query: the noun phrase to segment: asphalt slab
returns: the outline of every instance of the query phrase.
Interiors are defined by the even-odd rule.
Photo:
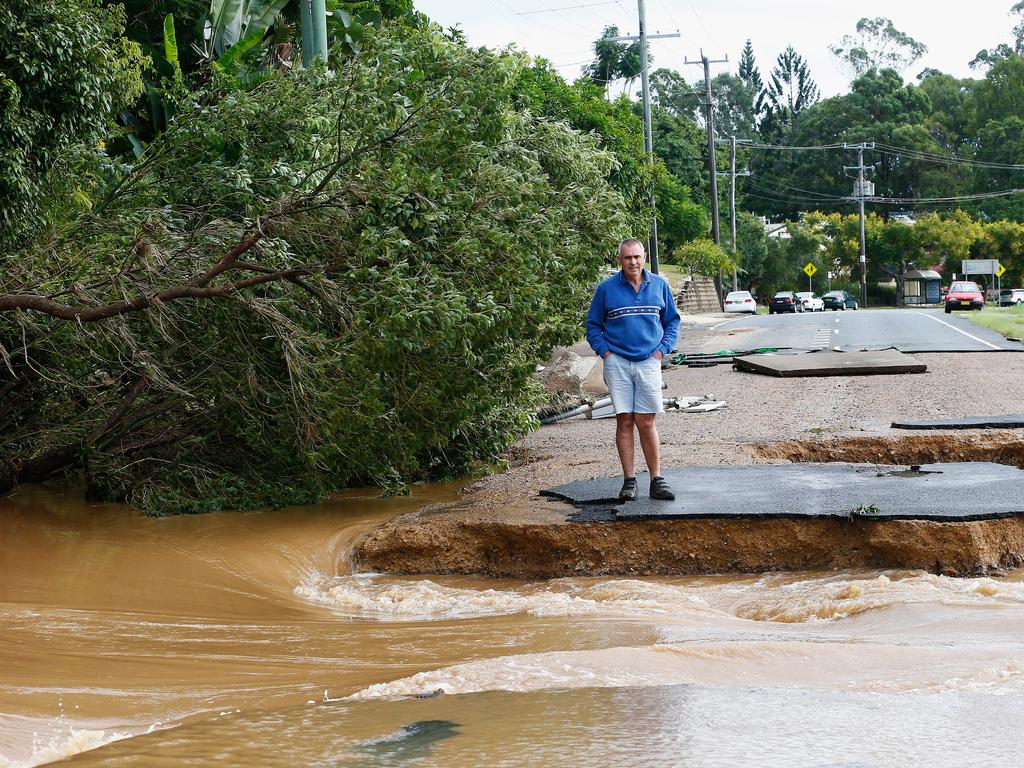
[[[820,351],[799,355],[760,354],[733,358],[734,369],[784,377],[867,375],[923,373],[928,369],[925,364],[894,349],[872,351],[850,352]]]
[[[619,476],[581,480],[541,491],[541,495],[572,502],[579,510],[572,520],[583,521],[734,517],[829,517],[883,520],[928,520],[940,522],[964,522],[1024,515],[1024,472],[1014,466],[985,462],[966,462],[913,466],[828,463],[695,467],[666,470],[664,475],[676,493],[676,501],[659,501],[648,498],[649,475],[638,475],[638,499],[623,503],[616,498],[623,479]]]
[[[1010,414],[1006,415],[962,417],[964,418],[893,421],[891,428],[904,429],[930,430],[949,429],[976,429],[980,428],[1001,429],[1009,429],[1024,428],[1024,414]]]

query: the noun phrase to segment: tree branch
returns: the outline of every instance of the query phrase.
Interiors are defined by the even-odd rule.
[[[140,294],[134,297],[98,306],[78,306],[64,304],[38,294],[17,294],[0,296],[0,313],[18,310],[35,311],[60,319],[83,323],[99,321],[149,308],[155,304],[165,303],[186,298],[213,299],[229,297],[242,290],[266,283],[286,281],[311,274],[308,269],[294,269],[267,273],[259,276],[215,287],[203,287],[218,274],[234,267],[231,263],[226,263],[227,256],[213,268],[192,284],[175,286],[153,294]],[[240,243],[232,252],[243,253]]]

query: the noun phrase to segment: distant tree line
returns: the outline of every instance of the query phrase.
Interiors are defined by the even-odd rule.
[[[863,154],[877,200],[867,205],[880,222],[887,223],[893,213],[958,221],[964,214],[981,227],[1001,221],[1024,222],[1024,194],[1006,192],[1024,187],[1024,133],[1024,1],[1011,7],[1011,41],[979,52],[971,64],[981,76],[960,79],[932,69],[916,72],[909,82],[904,77],[928,50],[924,44],[897,29],[888,18],[866,18],[829,48],[851,80],[847,94],[822,99],[805,59],[790,46],[781,52],[766,73],[759,68],[750,39],[740,53],[736,72],[721,72],[712,78],[716,137],[726,140],[733,136],[753,146],[738,145],[738,166],[751,174],[737,179],[739,210],[777,222],[798,221],[809,212],[844,215],[854,212],[853,173],[843,167],[856,165],[857,154],[841,145],[874,142]],[[707,140],[704,134],[704,83],[688,81],[675,70],[660,68],[651,73],[655,151],[676,185],[685,191],[689,200],[708,211]],[[767,255],[768,244],[741,213],[739,242],[744,284],[791,284],[796,274],[771,275],[783,262]],[[586,73],[601,84],[609,74],[627,77],[607,57],[626,48],[609,48],[599,41],[601,53]],[[908,255],[910,264],[941,264],[941,253],[925,248]],[[875,242],[879,276],[897,271],[881,242]],[[718,170],[728,169],[727,148],[720,143],[717,156]],[[706,237],[709,228],[698,235],[687,234],[665,243],[669,252],[686,238]],[[725,184],[720,184],[720,210],[726,211]],[[659,217],[665,219],[670,204],[659,202]],[[723,245],[728,251],[728,228],[723,220]],[[974,250],[985,250],[983,238],[975,240]]]

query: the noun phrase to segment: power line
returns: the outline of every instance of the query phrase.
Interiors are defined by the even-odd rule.
[[[974,160],[953,155],[945,155],[921,150],[917,150],[876,143],[877,147],[891,153],[917,160],[933,162],[1003,170],[1024,170],[1024,164],[1008,164]]]
[[[593,34],[593,29],[570,17],[561,12],[563,9],[553,8],[544,0],[539,0],[546,10],[535,11],[534,13],[538,13],[551,12],[557,14],[557,16],[564,19],[579,28],[583,30],[589,35]],[[599,19],[592,11],[587,11]],[[585,7],[583,4],[577,7]]]
[[[722,47],[714,37],[703,22],[700,16],[697,12],[691,0],[686,1],[701,27],[717,48],[721,49]]]
[[[515,21],[515,17],[519,15],[518,11],[504,0],[490,0],[494,3],[498,3],[505,8],[510,15],[510,21],[516,29],[520,29]],[[563,31],[540,20],[530,17],[523,17],[525,20],[557,34],[563,34]]]
[[[771,202],[787,204],[797,204],[811,206],[815,206],[820,205],[825,202],[831,202],[831,207],[842,207],[852,204],[853,200],[849,199],[834,202],[817,199],[806,199],[789,196],[780,196],[775,194],[771,194],[771,190],[762,190],[758,191],[744,191],[745,197],[765,200]],[[755,188],[759,189],[755,183]]]
[[[836,200],[846,200],[847,196],[837,195],[799,188],[784,183],[771,177],[758,176],[757,178],[762,182],[770,184],[779,189],[792,190],[807,195],[819,197],[823,199]]]
[[[852,198],[846,197],[815,197],[791,195],[782,190],[775,188],[767,187],[755,181],[749,181],[747,185],[768,195],[781,202],[821,205],[825,203],[836,204],[836,205],[850,202]]]
[[[945,197],[923,198],[872,197],[866,197],[865,199],[872,202],[887,203],[920,203],[924,204],[937,203],[948,203],[966,201],[980,200],[1003,197],[1020,194],[1024,194],[1024,189],[1011,189],[991,192]]]
[[[875,142],[875,148],[907,159],[938,163],[959,165],[1000,170],[1011,170],[1024,171],[1024,164],[1012,164],[983,161],[960,157],[956,155],[950,155],[889,145]],[[748,146],[753,149],[787,151],[822,151],[845,148],[843,144],[834,144],[797,146],[761,143],[753,143]]]
[[[791,151],[820,151],[838,149],[843,149],[845,144],[839,143],[835,144],[823,145],[794,146],[760,143],[753,143],[746,146],[753,149]]]
[[[546,8],[537,10],[522,12],[517,12],[517,15],[523,16],[542,13],[558,12],[567,10],[591,8],[592,7],[617,4],[617,0],[607,0],[600,2],[574,5],[557,8]]]
[[[829,195],[786,185],[770,179],[748,180],[747,185],[762,192],[772,194],[776,200],[783,202],[802,203],[848,203],[857,201],[859,197]],[[911,197],[865,196],[865,202],[887,204],[945,204],[990,199],[1024,194],[1024,189],[1015,188],[1006,190],[942,197]],[[802,193],[802,195],[783,195],[787,189]]]

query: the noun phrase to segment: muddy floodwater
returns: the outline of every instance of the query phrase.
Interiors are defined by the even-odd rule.
[[[328,504],[269,513],[147,519],[123,506],[86,504],[71,494],[26,489],[0,503],[0,766],[31,766],[62,760],[76,766],[688,766],[926,766],[1019,765],[1024,746],[1024,579],[1019,571],[1001,578],[953,578],[916,571],[844,571],[649,579],[583,578],[528,582],[459,577],[405,577],[349,572],[347,550],[355,536],[400,513],[454,497],[452,490],[434,487],[395,501],[351,492]]]

